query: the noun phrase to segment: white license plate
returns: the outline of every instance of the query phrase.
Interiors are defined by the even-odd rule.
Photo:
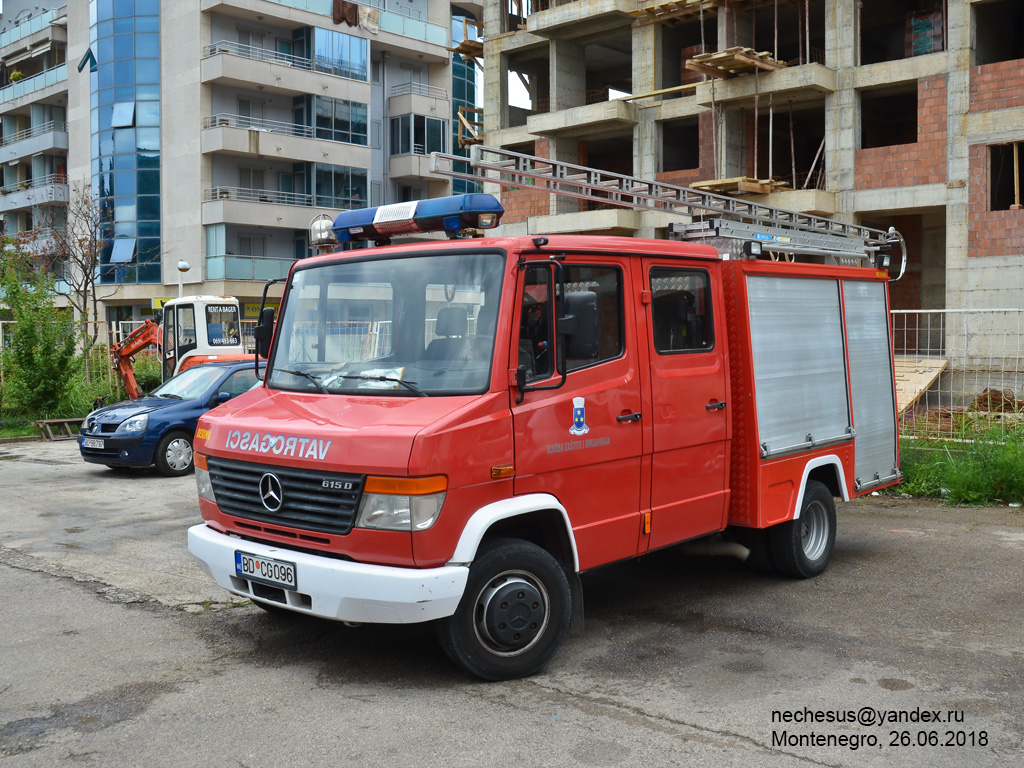
[[[90,438],[82,438],[82,446],[86,448],[100,449],[104,449],[104,439]]]
[[[295,591],[297,583],[296,567],[294,563],[272,559],[236,550],[235,555],[236,574],[240,577],[254,581]]]

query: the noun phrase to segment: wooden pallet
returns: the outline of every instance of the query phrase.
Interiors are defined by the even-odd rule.
[[[784,68],[788,65],[774,59],[770,53],[753,51],[753,49],[738,46],[712,53],[698,54],[685,62],[685,68],[716,78],[726,78],[758,71],[772,71]]]
[[[703,13],[708,19],[716,14],[721,0],[676,0],[672,2],[657,3],[644,7],[628,11],[635,20],[633,26],[642,26],[655,23],[665,23],[671,25],[682,23],[700,17]]]
[[[734,177],[729,178],[695,182],[690,184],[691,188],[715,193],[736,194],[748,193],[753,194],[769,194],[790,188],[788,182],[779,182],[769,179],[764,180],[747,177]]]
[[[698,19],[703,15],[706,20],[715,17],[720,9],[734,11],[747,10],[793,4],[791,0],[723,0],[675,0],[667,2],[653,2],[640,8],[627,12],[636,19],[633,26],[641,26],[654,23],[664,23],[674,25]]]

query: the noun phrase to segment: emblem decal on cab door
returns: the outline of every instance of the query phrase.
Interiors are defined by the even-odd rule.
[[[585,422],[585,398],[581,397],[573,397],[573,424],[569,431],[569,433],[575,436],[583,435],[589,433],[589,428]]]

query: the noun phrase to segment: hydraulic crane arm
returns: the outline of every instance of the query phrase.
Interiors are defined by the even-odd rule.
[[[147,318],[144,324],[128,335],[122,342],[113,344],[110,352],[112,367],[117,372],[128,395],[132,399],[137,399],[141,394],[134,373],[133,363],[135,355],[147,346],[155,345],[158,350],[162,350],[162,331],[160,325]]]

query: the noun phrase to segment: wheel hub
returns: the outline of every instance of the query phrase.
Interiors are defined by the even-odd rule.
[[[538,637],[545,625],[546,604],[542,593],[531,583],[520,577],[512,577],[491,584],[482,596],[482,631],[494,644],[506,650],[521,649],[529,645]]]

